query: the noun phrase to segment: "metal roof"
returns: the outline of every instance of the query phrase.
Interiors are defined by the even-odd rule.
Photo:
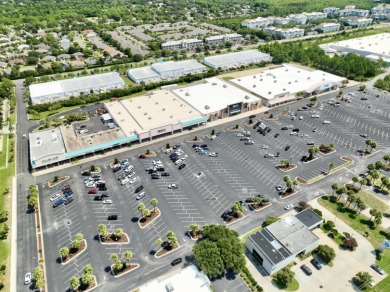
[[[29,133],[30,152],[31,160],[34,161],[40,160],[46,156],[58,154],[58,155],[63,154],[66,152],[64,143],[63,138],[61,132],[59,128],[54,128],[54,129],[32,133]]]
[[[248,62],[252,60],[256,60],[262,58],[267,59],[271,59],[270,55],[268,54],[263,53],[257,50],[246,50],[248,51],[244,51],[231,53],[206,57],[204,58],[204,62],[210,63],[214,66],[219,67],[223,67],[230,64],[235,63],[237,63]]]

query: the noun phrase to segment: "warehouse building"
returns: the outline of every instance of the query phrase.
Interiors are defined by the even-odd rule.
[[[290,215],[266,227],[247,238],[246,247],[259,262],[270,276],[285,267],[294,261],[299,254],[306,254],[316,248],[319,244],[319,238],[311,231],[323,223],[323,219],[309,208],[301,212],[294,216]]]
[[[206,72],[206,67],[198,62],[194,59],[189,60],[179,61],[177,62],[171,61],[155,63],[150,66],[132,69],[128,69],[128,77],[132,80],[137,83],[146,82],[144,83],[157,82],[163,80],[169,80],[176,79],[182,76],[189,74],[197,74]]]
[[[151,91],[149,94],[140,97],[110,102],[105,104],[106,109],[114,121],[128,137],[136,137],[139,142],[147,140],[152,140],[158,137],[172,134],[180,132],[189,127],[202,125],[206,122],[206,118],[197,110],[192,106],[183,100],[179,98],[167,89]]]
[[[242,66],[246,66],[263,62],[268,62],[272,61],[272,57],[268,54],[263,53],[257,50],[246,50],[248,51],[243,51],[225,54],[212,56],[208,57],[205,57],[203,63],[208,66],[212,68],[216,69],[220,68],[222,70],[226,70],[234,68],[239,68]]]
[[[376,60],[380,58],[390,63],[390,33],[384,33],[358,38],[325,44],[320,46],[325,52],[332,53],[340,53],[345,54],[350,53],[354,53],[367,58],[371,60]]]
[[[230,80],[230,82],[252,94],[261,98],[263,105],[271,107],[295,100],[299,97],[297,93],[301,93],[304,97],[308,97],[335,90],[341,85],[344,78],[318,70],[310,71],[302,68],[287,64],[283,64],[281,67],[264,71],[259,74],[242,77]]]
[[[110,72],[108,73],[100,74],[63,80],[49,82],[29,85],[30,96],[33,104],[37,104],[55,101],[59,99],[64,99],[82,94],[87,95],[93,93],[99,93],[108,91],[112,89],[123,87],[125,85],[124,81],[117,72]]]
[[[257,109],[261,106],[261,100],[257,97],[242,90],[220,79],[214,77],[205,80],[201,83],[172,90],[172,92],[192,106],[208,119],[206,121],[212,121],[239,114],[245,112]]]

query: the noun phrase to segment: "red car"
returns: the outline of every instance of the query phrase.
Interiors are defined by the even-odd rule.
[[[144,154],[143,154],[139,155],[140,160],[141,159],[144,159],[148,157]]]
[[[70,189],[72,187],[70,185],[66,185],[60,190],[63,192]]]
[[[90,189],[89,191],[88,189],[88,194],[97,194],[98,192],[98,190],[96,189]]]

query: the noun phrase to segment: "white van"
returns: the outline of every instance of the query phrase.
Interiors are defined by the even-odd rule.
[[[331,122],[326,120],[322,122],[324,123],[322,124],[331,124]]]

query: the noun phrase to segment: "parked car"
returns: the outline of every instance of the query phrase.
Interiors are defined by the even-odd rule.
[[[314,258],[310,261],[314,267],[318,270],[321,270],[322,268],[321,264],[315,259]]]
[[[91,172],[89,171],[83,171],[82,174],[82,176],[90,176],[91,174]]]
[[[182,263],[182,258],[178,258],[174,260],[171,262],[171,265],[174,266],[178,264]]]
[[[285,147],[285,151],[288,151],[291,147],[292,146],[288,145]]]
[[[266,155],[265,153],[264,158],[274,158],[274,155],[269,153],[267,154]]]
[[[171,175],[170,174],[166,172],[162,172],[164,173],[161,173],[161,176],[167,177]]]
[[[73,195],[73,191],[72,190],[68,190],[65,192],[64,193],[65,198],[71,197]]]
[[[145,192],[141,192],[143,193],[139,193],[136,198],[136,200],[139,200],[146,196]]]
[[[360,134],[360,137],[365,138],[369,137],[368,136],[367,134]]]
[[[55,201],[53,205],[53,208],[55,208],[59,206],[65,202],[65,200],[64,199],[60,199],[56,201]]]
[[[381,269],[378,265],[374,264],[372,264],[371,267],[373,269],[377,272],[382,275],[384,275],[384,273],[383,269]]]
[[[324,120],[322,124],[331,124],[331,122],[327,120],[325,120],[325,122]]]
[[[129,184],[132,184],[139,180],[139,178],[137,177],[132,177],[134,178],[130,179]]]
[[[274,138],[278,138],[279,137],[279,133],[276,133],[274,136]]]
[[[101,203],[106,204],[112,204],[112,200],[106,199],[108,200],[105,200]]]
[[[218,153],[214,152],[210,152],[209,155],[209,157],[218,157]]]
[[[138,193],[144,189],[143,185],[138,186],[135,190],[135,193]]]
[[[61,194],[59,193],[56,194],[51,196],[50,201],[52,202],[58,200],[61,196]]]
[[[120,181],[126,178],[126,174],[123,174],[122,172],[122,174],[118,176],[118,180]]]
[[[307,145],[314,145],[315,143],[311,141],[307,142]]]
[[[139,155],[139,159],[145,159],[148,157],[144,154],[140,154],[142,155]]]
[[[173,147],[173,149],[178,149],[180,146],[180,144],[175,144]]]
[[[252,141],[247,141],[246,140],[245,145],[252,145],[255,143]]]
[[[264,149],[268,149],[270,148],[266,145],[261,145],[261,147],[259,148]]]
[[[106,191],[107,189],[108,188],[104,185],[100,185],[102,186],[98,186],[98,190],[101,191]]]
[[[289,210],[294,208],[293,204],[289,204],[284,207],[285,210]]]
[[[178,168],[179,170],[183,170],[181,169],[185,168],[186,164],[181,164]]]
[[[26,273],[24,279],[24,284],[26,285],[31,284],[31,281],[32,277],[31,273]]]
[[[161,178],[159,174],[152,174],[151,177],[151,179],[160,179]]]
[[[173,184],[169,184],[168,187],[168,189],[178,189],[178,185],[174,183]]]
[[[101,196],[95,196],[94,199],[94,201],[102,201],[103,200]]]
[[[118,215],[114,214],[113,215],[109,215],[107,218],[107,220],[117,220],[118,219]]]
[[[308,266],[304,265],[302,265],[301,268],[308,276],[312,275],[312,271],[311,270]]]
[[[71,187],[70,185],[66,185],[60,190],[63,192],[72,188]]]
[[[207,155],[209,154],[205,151],[199,151],[198,154],[201,155]]]
[[[275,187],[277,191],[281,191],[282,189],[282,185],[278,185]]]
[[[90,189],[89,191],[88,189],[88,194],[97,194],[98,192],[98,190],[96,189]]]
[[[116,165],[114,165],[112,169],[114,173],[117,172],[122,169],[122,166],[118,164]]]
[[[129,178],[126,178],[122,180],[121,183],[122,186],[127,185],[125,184],[129,183],[130,179],[129,181]]]
[[[74,201],[74,198],[72,197],[68,197],[65,201],[65,203],[63,204],[67,205]]]
[[[200,172],[195,175],[196,178],[200,178],[200,177],[204,176],[204,173],[202,172]]]

